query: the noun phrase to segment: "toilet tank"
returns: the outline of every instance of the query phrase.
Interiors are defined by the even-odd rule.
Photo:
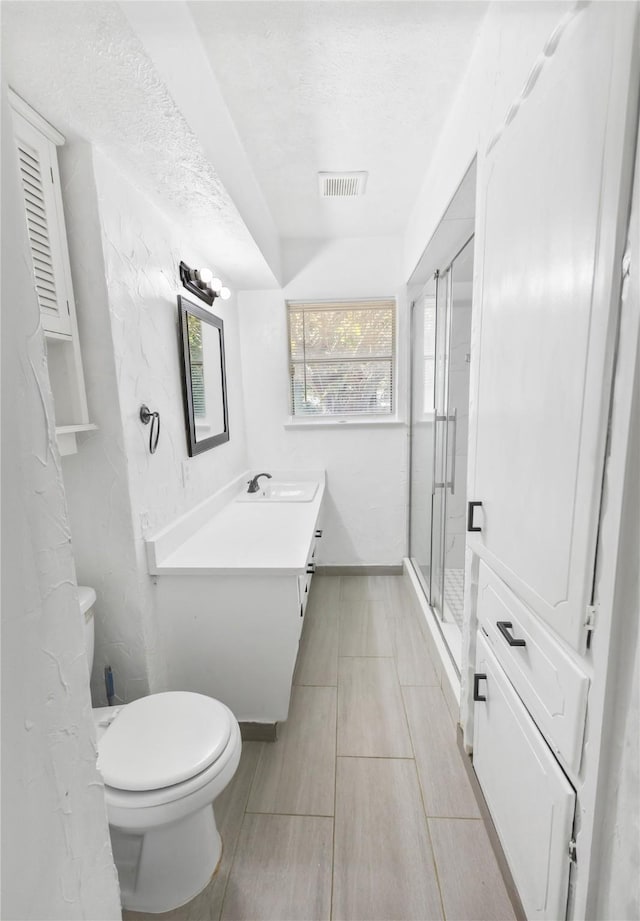
[[[78,586],[78,593],[80,608],[84,618],[85,628],[85,648],[89,672],[90,676],[93,667],[94,647],[94,618],[93,609],[96,599],[96,594],[93,588],[85,586]]]

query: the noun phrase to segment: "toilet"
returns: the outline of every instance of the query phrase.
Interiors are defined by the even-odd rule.
[[[215,822],[213,802],[232,779],[238,765],[241,749],[240,728],[233,714],[221,701],[193,692],[164,692],[145,697],[124,705],[93,709],[98,751],[97,765],[105,784],[106,805],[114,858],[119,877],[122,907],[136,911],[158,913],[175,909],[196,896],[209,882],[218,864],[223,846]],[[93,608],[96,598],[93,588],[79,586],[80,607],[85,619],[87,657],[90,671],[93,663],[94,639]]]

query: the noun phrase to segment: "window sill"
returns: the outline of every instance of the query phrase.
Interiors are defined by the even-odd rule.
[[[372,427],[406,427],[406,422],[396,417],[383,417],[363,419],[328,417],[320,417],[304,419],[295,419],[291,417],[282,426],[287,430],[316,428],[349,428]]]

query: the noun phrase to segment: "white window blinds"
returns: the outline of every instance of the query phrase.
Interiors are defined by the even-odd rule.
[[[367,301],[311,302],[292,302],[288,303],[290,366],[290,395],[292,416],[355,416],[392,413],[394,408],[395,348],[395,300],[386,299]]]

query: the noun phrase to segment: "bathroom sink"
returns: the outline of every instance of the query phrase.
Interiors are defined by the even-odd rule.
[[[315,482],[292,482],[276,481],[265,483],[256,493],[248,493],[244,491],[238,495],[236,501],[260,503],[269,502],[309,502],[315,497],[319,484]]]

